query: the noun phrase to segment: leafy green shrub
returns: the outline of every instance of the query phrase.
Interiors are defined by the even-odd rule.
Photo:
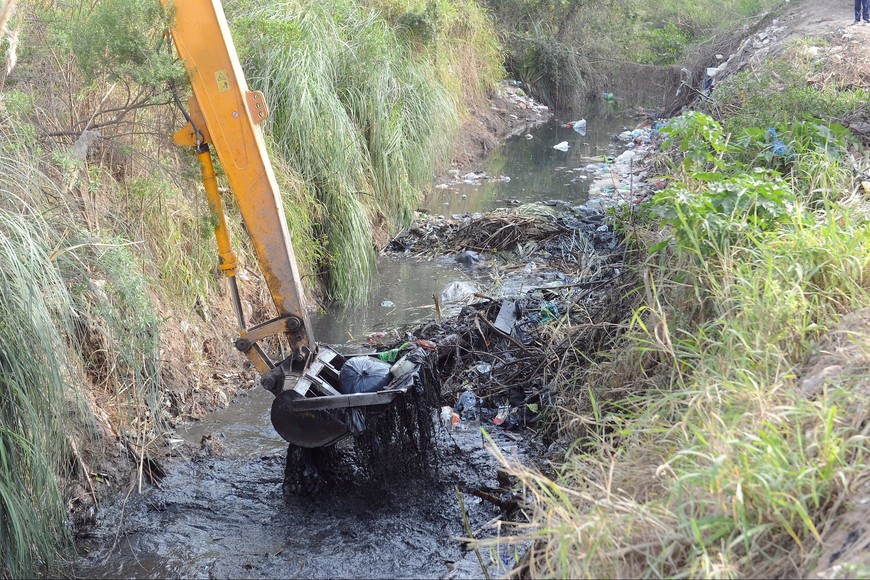
[[[720,124],[702,113],[691,112],[672,120],[662,131],[667,137],[661,146],[679,151],[680,163],[675,178],[669,187],[655,195],[650,206],[651,214],[673,228],[675,237],[680,244],[691,246],[701,254],[708,254],[711,243],[718,247],[755,230],[767,230],[794,212],[798,201],[812,205],[825,200],[825,192],[836,191],[849,178],[842,159],[846,155],[848,131],[835,124],[828,125],[812,120],[781,124],[766,130],[754,127],[745,129],[736,136],[728,135]],[[668,242],[664,241],[651,249],[656,252]]]
[[[731,177],[716,172],[697,176],[690,189],[684,184],[674,184],[655,196],[652,211],[661,221],[673,227],[675,237],[680,244],[694,246],[703,255],[709,254],[708,242],[720,247],[735,237],[742,236],[755,230],[766,230],[790,214],[796,198],[788,184],[774,172],[758,168],[754,172]],[[653,251],[660,249],[663,245],[653,246]]]
[[[436,40],[439,34],[442,24],[440,15],[437,5],[434,1],[430,1],[424,10],[418,12],[414,11],[408,12],[402,15],[398,20],[399,32],[412,42],[416,42],[425,46],[432,45]]]
[[[65,38],[76,56],[80,69],[88,80],[99,78],[120,79],[127,78],[146,86],[162,86],[171,80],[180,81],[185,78],[183,69],[168,49],[163,37],[170,21],[159,2],[142,2],[135,0],[100,0],[89,10],[79,10],[73,23],[66,22],[56,31],[58,38]]]

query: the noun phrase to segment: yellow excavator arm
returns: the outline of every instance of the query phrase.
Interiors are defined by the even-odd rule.
[[[171,35],[178,54],[187,71],[193,94],[186,116],[188,124],[174,134],[175,143],[195,149],[201,167],[204,186],[215,229],[221,268],[227,275],[239,326],[239,336],[234,343],[260,372],[262,385],[276,396],[271,409],[272,424],[281,436],[293,445],[310,448],[331,445],[349,433],[347,409],[383,407],[408,390],[408,385],[372,393],[342,393],[339,371],[347,360],[333,349],[315,343],[304,304],[303,291],[285,217],[281,196],[267,153],[260,124],[269,116],[263,93],[249,90],[238,58],[220,0],[160,0],[171,18]],[[217,154],[255,250],[256,256],[278,314],[268,321],[248,328],[243,315],[236,278],[238,263],[231,243],[211,155],[212,147]],[[261,341],[280,335],[286,337],[290,352],[271,357]]]
[[[268,110],[262,93],[248,89],[220,3],[212,0],[162,0],[173,13],[172,37],[179,56],[185,64],[193,91],[188,124],[175,134],[175,143],[197,148],[209,205],[215,219],[221,267],[229,278],[233,291],[241,333],[240,348],[261,373],[267,373],[274,365],[256,344],[263,338],[283,332],[288,339],[296,361],[304,363],[314,342],[303,301],[303,292],[286,222],[280,193],[258,125],[267,118]],[[237,260],[231,246],[210,155],[209,144],[216,151],[254,247],[261,269],[278,312],[277,318],[259,327],[246,329],[236,290]]]

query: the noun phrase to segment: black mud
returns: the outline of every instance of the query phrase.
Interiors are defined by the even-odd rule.
[[[79,577],[238,577],[481,577],[481,571],[475,555],[464,550],[459,538],[465,536],[455,486],[462,488],[471,526],[479,537],[497,534],[493,521],[504,515],[500,508],[471,494],[478,489],[498,490],[497,462],[486,449],[478,427],[451,433],[441,427],[436,431],[437,459],[433,468],[395,472],[382,479],[338,482],[311,498],[297,498],[285,503],[282,490],[285,456],[280,452],[253,458],[234,458],[231,448],[216,454],[201,449],[199,459],[172,458],[167,464],[169,474],[161,483],[112,506],[103,506],[103,520],[97,530],[79,540],[80,551],[87,554],[76,571]],[[508,457],[526,456],[528,446],[492,429],[494,441]],[[483,555],[492,573],[504,573],[513,560],[488,552]],[[353,462],[355,455],[345,449],[345,460]],[[510,498],[509,490],[495,493]]]

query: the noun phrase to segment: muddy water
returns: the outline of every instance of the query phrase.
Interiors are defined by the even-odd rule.
[[[447,185],[446,189],[433,189],[420,204],[434,215],[450,215],[485,211],[526,202],[558,200],[578,206],[586,201],[591,180],[584,172],[574,170],[589,165],[590,159],[605,155],[613,157],[626,148],[613,143],[610,137],[621,132],[630,121],[628,116],[604,109],[587,115],[587,132],[584,136],[562,125],[585,115],[579,114],[546,123],[510,138],[495,149],[487,159],[466,172],[481,172],[496,178],[503,176],[511,180],[482,179],[466,184],[464,179],[442,179],[437,185]],[[315,334],[322,342],[339,343],[361,340],[370,333],[382,331],[431,318],[434,311],[432,296],[441,292],[449,282],[463,280],[486,284],[487,280],[479,278],[480,273],[462,267],[451,258],[421,259],[383,255],[379,259],[380,285],[373,290],[365,304],[347,308],[334,308],[313,318]],[[563,141],[568,141],[569,149],[563,152],[552,147]]]
[[[466,551],[457,539],[465,534],[455,489],[495,488],[497,464],[476,427],[453,433],[438,429],[437,468],[423,472],[399,472],[379,482],[343,480],[314,498],[284,502],[281,492],[286,446],[270,427],[268,415],[272,395],[256,388],[239,394],[229,407],[176,434],[172,456],[161,460],[168,474],[159,486],[145,486],[141,494],[134,491],[110,505],[101,505],[99,525],[78,541],[82,556],[75,570],[80,577],[241,577],[482,577],[477,557]],[[512,138],[479,167],[488,174],[511,176],[510,182],[457,184],[436,191],[424,202],[444,214],[487,210],[514,200],[562,199],[579,204],[585,200],[584,181],[571,182],[565,169],[583,166],[582,155],[613,154],[609,137],[623,128],[620,119],[590,119],[586,138],[553,122],[531,131],[532,139]],[[353,309],[336,309],[314,319],[319,340],[334,343],[358,340],[369,333],[432,317],[431,296],[451,281],[470,277],[470,273],[449,260],[418,261],[385,256],[381,260],[381,283],[364,306]],[[478,537],[498,535],[500,509],[469,494],[464,495],[471,527]],[[495,428],[487,428],[499,448],[509,457],[539,455],[543,452],[527,440],[516,441]],[[504,574],[513,564],[512,555],[495,549],[481,554],[491,574]],[[568,152],[555,151],[551,146],[566,139],[572,145]]]
[[[561,200],[574,204],[586,202],[590,180],[582,178],[583,173],[572,171],[590,164],[590,159],[604,155],[613,156],[624,149],[611,142],[611,137],[623,130],[627,116],[608,110],[587,114],[587,131],[585,137],[564,125],[566,121],[574,121],[584,115],[578,114],[554,120],[510,138],[499,146],[475,171],[482,171],[495,178],[506,176],[510,181],[484,180],[479,183],[464,183],[464,179],[441,180],[440,187],[447,185],[447,189],[436,188],[423,200],[423,206],[435,214],[449,214],[486,211],[518,201],[525,203],[538,201]],[[566,152],[552,147],[564,141],[570,146]]]
[[[80,541],[81,551],[91,552],[79,565],[78,574],[83,577],[130,577],[153,578],[178,577],[250,578],[265,577],[440,577],[452,572],[460,577],[480,577],[482,573],[475,555],[464,551],[456,539],[465,535],[454,485],[466,490],[482,486],[497,487],[496,464],[475,427],[451,433],[442,429],[438,434],[439,460],[436,470],[399,474],[379,482],[343,482],[312,499],[298,499],[285,504],[281,491],[285,445],[273,434],[265,413],[272,395],[254,390],[242,394],[230,407],[180,435],[192,443],[182,445],[177,457],[165,462],[170,474],[160,484],[103,509],[105,519],[94,533]],[[467,514],[478,535],[497,535],[491,521],[500,517],[498,508],[466,494]],[[490,573],[504,573],[512,562],[507,553],[496,550],[483,554]],[[496,431],[493,439],[509,457],[520,453],[518,444]],[[209,437],[209,450],[195,448],[202,436]]]

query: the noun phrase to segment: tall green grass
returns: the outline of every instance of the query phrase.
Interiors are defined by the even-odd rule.
[[[864,473],[868,458],[866,379],[852,375],[836,377],[812,400],[800,389],[796,378],[811,346],[847,312],[870,305],[870,225],[834,216],[768,233],[752,244],[726,248],[701,260],[673,257],[681,267],[654,272],[657,283],[648,312],[637,317],[622,358],[638,361],[653,356],[663,361],[652,384],[623,401],[577,412],[596,428],[581,450],[570,455],[556,482],[522,469],[518,473],[539,506],[535,537],[545,542],[535,553],[535,574],[550,577],[728,577],[792,575],[812,561],[838,502]],[[712,313],[694,321],[681,317],[680,309],[697,315],[698,309],[682,301],[693,295],[711,304]],[[650,369],[649,358],[633,370],[639,388]],[[855,337],[865,348],[868,334]]]
[[[113,429],[136,446],[162,433],[167,404],[160,386],[159,326],[143,266],[129,250],[138,245],[105,231],[84,226],[85,203],[76,190],[63,189],[71,181],[56,179],[60,168],[51,164],[32,138],[32,129],[8,115],[0,98],[0,258],[4,265],[0,272],[0,512],[0,575],[18,577],[60,572],[71,545],[62,486],[77,478],[88,479],[78,451],[93,442],[95,422],[84,401],[96,401]]]
[[[65,506],[59,486],[71,468],[70,439],[80,422],[78,392],[70,387],[78,379],[77,368],[69,364],[70,347],[69,338],[72,334],[73,302],[58,268],[51,258],[58,235],[39,210],[32,205],[32,194],[41,187],[54,188],[35,167],[29,150],[21,145],[18,133],[0,108],[0,260],[4,266],[0,270],[0,576],[27,577],[38,571],[56,572],[70,543],[69,532],[65,526]]]
[[[1,209],[0,214],[0,257],[4,265],[0,274],[0,563],[3,576],[24,577],[40,569],[55,570],[71,540],[64,525],[65,510],[58,479],[69,472],[67,431],[71,425],[70,406],[75,404],[76,394],[68,389],[67,347],[63,333],[73,309],[63,281],[49,259],[50,245],[44,223],[35,214],[27,217]]]
[[[329,297],[342,301],[359,301],[366,296],[375,272],[372,232],[374,228],[390,229],[409,222],[423,188],[429,183],[434,167],[448,151],[459,118],[456,103],[440,80],[429,55],[416,53],[398,38],[394,30],[377,11],[348,0],[328,5],[273,4],[255,7],[245,3],[229,3],[228,10],[238,36],[250,84],[266,92],[273,113],[268,126],[277,150],[316,194],[320,217],[313,230],[324,242]]]

